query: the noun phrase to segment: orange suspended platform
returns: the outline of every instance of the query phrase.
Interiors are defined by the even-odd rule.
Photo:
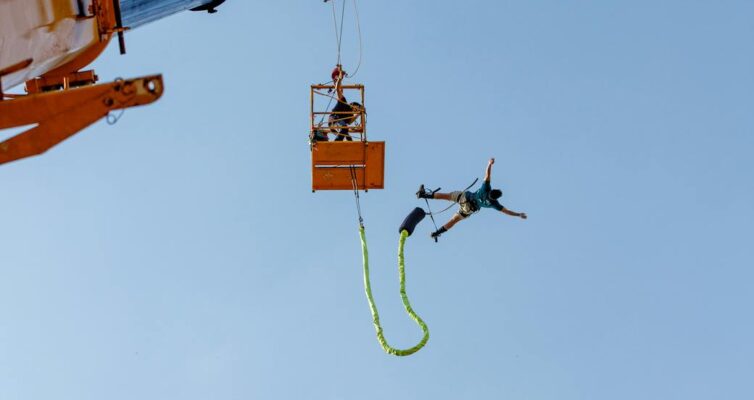
[[[335,112],[328,109],[335,98],[335,85],[311,85],[310,96],[310,126],[312,181],[312,191],[321,190],[353,190],[355,185],[357,190],[384,189],[385,141],[368,141],[366,134],[366,112],[364,107],[348,111]],[[358,99],[365,104],[364,85],[354,84],[352,85],[342,85],[343,92],[348,93],[347,97]],[[345,131],[349,136],[353,136],[353,141],[329,141],[327,135],[332,134],[337,135]],[[335,120],[346,118],[350,123],[324,126],[324,119]],[[317,98],[328,99],[327,106],[318,103]]]

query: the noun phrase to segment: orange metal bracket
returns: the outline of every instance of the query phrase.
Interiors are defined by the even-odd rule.
[[[92,69],[85,71],[80,71],[71,73],[66,75],[50,76],[47,75],[27,81],[25,87],[27,93],[32,94],[70,88],[74,87],[90,85],[96,83],[99,79]]]
[[[59,91],[34,94],[0,102],[0,129],[36,124],[36,126],[0,143],[0,165],[9,162],[41,154],[83,129],[104,117],[112,110],[123,109],[151,103],[160,98],[163,92],[162,75],[155,75]]]

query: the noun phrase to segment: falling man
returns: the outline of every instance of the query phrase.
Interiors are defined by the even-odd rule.
[[[508,215],[524,219],[528,218],[526,214],[512,211],[507,209],[497,201],[502,195],[501,189],[492,189],[490,183],[492,166],[496,160],[492,157],[487,164],[484,181],[480,189],[475,192],[465,191],[456,191],[449,193],[437,193],[437,190],[433,191],[427,191],[422,184],[417,193],[417,197],[421,199],[439,199],[451,201],[459,204],[459,209],[447,223],[436,231],[431,234],[432,238],[436,238],[453,227],[457,223],[473,214],[483,208],[492,208]]]

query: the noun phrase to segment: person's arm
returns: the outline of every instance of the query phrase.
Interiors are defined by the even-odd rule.
[[[343,90],[342,85],[342,78],[341,78],[336,81],[335,86],[336,90],[336,94],[338,101],[342,101],[344,98]]]
[[[342,85],[342,81],[344,77],[345,73],[339,63],[336,68],[338,69],[338,74],[335,80],[335,85],[336,95],[339,101],[344,98],[343,90]]]
[[[484,181],[486,182],[490,182],[491,178],[491,172],[493,163],[494,165],[495,159],[493,158],[492,157],[489,161],[487,166],[486,169]]]
[[[502,207],[502,209],[500,211],[505,214],[515,217],[519,217],[523,219],[527,219],[527,217],[526,213],[520,213],[509,210],[504,207]]]

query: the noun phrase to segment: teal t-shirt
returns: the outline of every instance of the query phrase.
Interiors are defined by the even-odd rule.
[[[488,196],[491,190],[491,186],[489,182],[485,181],[479,189],[475,192],[471,193],[470,199],[471,197],[477,205],[481,208],[493,208],[500,211],[504,208],[497,200],[490,199]]]

